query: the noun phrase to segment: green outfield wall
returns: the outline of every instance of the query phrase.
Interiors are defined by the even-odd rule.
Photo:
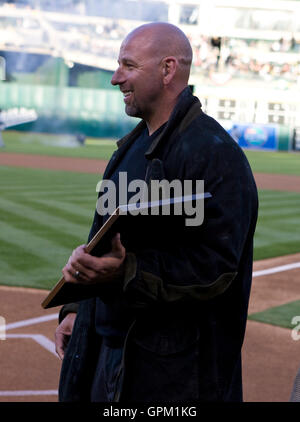
[[[0,82],[0,109],[24,108],[33,109],[37,112],[38,118],[35,122],[23,124],[14,128],[18,130],[52,133],[61,133],[82,134],[93,137],[106,137],[117,138],[129,131],[137,124],[138,120],[127,116],[124,111],[124,104],[122,95],[118,89],[100,89],[65,86],[61,84],[55,85],[40,85]],[[292,148],[292,128],[283,125],[273,124],[274,125],[260,125],[262,129],[268,129],[272,126],[276,133],[272,149],[287,151]],[[59,71],[60,77],[63,72]]]
[[[24,107],[28,109],[35,109],[39,117],[35,122],[18,126],[17,130],[31,130],[40,132],[61,133],[83,133],[89,136],[102,137],[117,137],[122,135],[136,125],[137,119],[129,118],[124,112],[124,105],[122,94],[117,90],[91,89],[86,88],[37,85],[23,85],[15,83],[0,83],[0,109],[7,109]]]

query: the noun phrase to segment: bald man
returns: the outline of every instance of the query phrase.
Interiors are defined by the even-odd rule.
[[[141,26],[128,35],[121,46],[118,62],[119,67],[114,74],[111,83],[120,86],[120,90],[124,93],[125,110],[128,115],[145,119],[150,135],[167,121],[177,101],[179,95],[187,85],[192,61],[192,51],[189,41],[179,28],[169,24],[155,23]]]
[[[121,45],[117,68],[110,82],[123,92],[126,114],[142,119],[135,129],[118,142],[118,149],[107,166],[103,178],[114,182],[117,193],[120,189],[118,175],[126,173],[127,181],[143,180],[149,185],[154,180],[205,181],[205,189],[213,196],[204,202],[205,214],[203,224],[195,226],[170,226],[163,218],[154,224],[150,218],[144,217],[144,225],[129,233],[125,230],[113,237],[111,253],[100,256],[90,256],[82,245],[75,249],[63,270],[64,279],[72,283],[93,283],[99,286],[97,297],[76,304],[66,305],[60,310],[60,324],[56,331],[56,351],[63,360],[59,391],[60,401],[125,402],[159,402],[242,401],[241,353],[246,323],[252,271],[253,238],[257,216],[257,191],[250,167],[244,154],[236,143],[216,121],[202,112],[200,100],[193,96],[188,86],[192,55],[192,50],[188,39],[180,29],[168,23],[153,23],[139,26],[127,36]],[[97,210],[89,236],[90,240],[108,217]]]

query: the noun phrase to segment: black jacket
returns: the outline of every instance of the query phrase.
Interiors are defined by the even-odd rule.
[[[245,330],[252,274],[253,238],[257,217],[258,200],[254,179],[247,159],[239,146],[216,121],[202,112],[199,100],[186,88],[182,93],[164,130],[153,142],[146,154],[149,163],[146,177],[147,181],[158,178],[205,181],[205,190],[213,195],[205,201],[204,223],[200,226],[181,229],[179,236],[176,230],[167,231],[168,236],[163,239],[164,227],[153,231],[146,228],[138,248],[129,247],[124,278],[116,288],[136,318],[128,332],[123,357],[123,365],[116,383],[115,400],[142,401],[242,401],[241,352]],[[80,302],[76,322],[63,364],[59,389],[61,401],[88,401],[91,382],[99,349],[94,325],[95,299]],[[118,143],[119,147],[108,164],[103,178],[108,179],[119,161],[146,124],[142,121],[133,131]],[[103,222],[96,212],[89,238],[100,228]]]

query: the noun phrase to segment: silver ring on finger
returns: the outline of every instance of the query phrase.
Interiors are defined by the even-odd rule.
[[[78,271],[76,271],[74,275],[74,277],[78,280],[80,277],[80,272]]]

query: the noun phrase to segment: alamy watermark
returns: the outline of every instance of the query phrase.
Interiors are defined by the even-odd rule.
[[[0,340],[6,340],[6,321],[4,317],[0,316]]]
[[[291,336],[294,341],[300,340],[300,316],[298,315],[299,316],[294,316],[291,321],[292,326],[293,325],[296,325],[293,329],[291,333]]]
[[[122,213],[134,215],[174,215],[185,215],[185,224],[188,226],[199,226],[203,223],[204,217],[204,197],[212,195],[204,193],[204,180],[183,180],[175,179],[170,182],[165,179],[161,180],[151,180],[149,187],[144,180],[138,179],[134,179],[128,184],[127,172],[120,172],[118,182],[118,190],[113,180],[104,179],[97,184],[96,191],[101,194],[98,199],[96,208],[99,215],[112,215],[118,205],[126,205]]]

